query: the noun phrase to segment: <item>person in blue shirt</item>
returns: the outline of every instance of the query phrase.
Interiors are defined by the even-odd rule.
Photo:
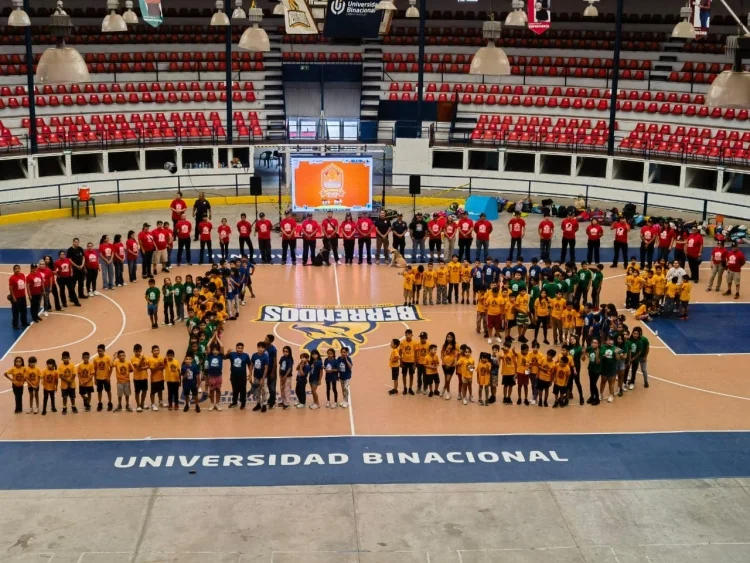
[[[531,286],[537,284],[542,278],[542,269],[539,265],[537,257],[533,257],[531,261],[531,266],[528,271],[529,285]]]
[[[266,412],[268,395],[267,380],[269,365],[269,359],[266,350],[266,346],[265,342],[257,342],[257,352],[252,355],[250,359],[250,366],[253,378],[250,391],[256,402],[256,406],[251,410],[256,411]]]
[[[343,400],[340,404],[341,407],[348,408],[350,404],[350,383],[352,375],[352,369],[353,363],[350,356],[348,347],[342,347],[339,359],[338,372],[339,378],[341,382]]]
[[[256,297],[253,291],[252,284],[252,275],[254,274],[255,266],[254,262],[250,261],[250,262],[245,258],[243,258],[239,269],[242,276],[244,276],[244,286],[241,295],[242,303],[240,304],[245,305],[245,300],[246,290],[249,291],[251,299]]]
[[[471,271],[473,290],[473,302],[476,306],[477,298],[477,293],[484,289],[483,280],[483,268],[479,260],[477,259],[474,264]]]
[[[306,403],[306,389],[308,377],[311,373],[310,356],[308,353],[304,352],[300,354],[300,360],[296,372],[296,378],[295,393],[297,400],[296,408],[300,409],[305,407]],[[289,347],[284,347],[285,351]]]
[[[185,357],[181,369],[181,375],[183,392],[185,403],[184,412],[188,412],[190,407],[191,395],[195,405],[196,414],[200,412],[200,407],[198,401],[198,390],[200,383],[200,368],[196,362],[192,354],[188,353]]]
[[[309,381],[313,398],[313,402],[310,406],[310,409],[314,410],[320,408],[319,400],[317,392],[318,386],[320,385],[321,375],[323,371],[323,363],[319,351],[315,349],[310,352],[310,361],[311,369],[309,375]]]
[[[508,258],[505,265],[501,270],[502,277],[507,281],[511,280],[513,276],[513,268],[512,261]]]
[[[209,352],[206,356],[206,371],[208,378],[209,399],[211,403],[211,410],[222,411],[219,405],[221,396],[222,376],[223,364],[224,356],[221,342],[216,333],[213,337],[209,347]]]
[[[239,316],[239,291],[240,289],[238,281],[239,275],[237,268],[232,268],[230,276],[225,279],[226,287],[225,285],[227,308],[228,320],[236,320]]]
[[[521,273],[521,279],[525,282],[527,282],[527,269],[523,262],[523,257],[519,255],[516,265],[513,266],[513,274],[517,273],[517,272]]]
[[[323,362],[323,366],[325,371],[326,393],[326,408],[337,408],[338,404],[338,389],[337,384],[338,380],[339,360],[336,358],[334,349],[328,349],[326,358]],[[331,404],[331,391],[333,394],[333,401]]]
[[[541,274],[541,280],[547,280],[554,276],[554,272],[548,261],[542,261]]]
[[[230,361],[230,380],[232,388],[232,401],[228,408],[233,408],[237,407],[239,398],[240,409],[245,409],[247,394],[247,385],[250,360],[250,356],[244,352],[244,343],[238,342],[234,350],[230,350],[224,357]]]
[[[268,367],[267,384],[269,396],[268,401],[268,408],[271,409],[275,407],[277,395],[277,383],[278,367],[277,363],[278,359],[278,353],[277,349],[274,345],[275,336],[272,334],[267,334],[264,340],[266,347],[266,353],[268,357]]]
[[[487,257],[485,264],[482,268],[483,285],[486,290],[489,290],[490,287],[494,282],[495,284],[498,273],[496,267],[494,266],[491,258]]]
[[[280,406],[285,410],[290,407],[291,382],[294,365],[291,347],[285,345],[282,350],[282,354],[279,360],[278,367],[278,371],[280,382],[281,397]]]

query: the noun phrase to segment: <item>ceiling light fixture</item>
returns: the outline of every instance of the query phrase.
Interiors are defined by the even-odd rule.
[[[70,16],[65,12],[62,0],[58,0],[55,12],[50,18],[50,24],[51,34],[56,37],[56,46],[48,48],[43,54],[37,66],[36,81],[40,84],[69,84],[90,82],[90,76],[84,60],[78,52],[73,48],[65,45],[65,39],[70,36],[73,27]]]
[[[495,46],[495,41],[501,37],[501,23],[494,20],[494,13],[491,12],[489,21],[484,22],[482,32],[483,38],[487,40],[488,44],[477,51],[472,60],[470,68],[470,74],[482,75],[507,76],[511,74],[510,64],[507,56],[503,50]]]
[[[209,25],[217,27],[225,27],[230,25],[230,21],[228,16],[224,12],[224,4],[223,0],[216,0],[215,7],[216,5],[216,12],[213,14]]]
[[[15,27],[27,27],[31,25],[30,18],[23,8],[23,0],[12,0],[13,9],[8,19],[8,26]]]
[[[694,26],[690,21],[693,16],[693,10],[689,5],[681,8],[680,15],[682,21],[678,22],[674,28],[671,37],[688,40],[694,40],[696,37],[696,31]]]
[[[409,0],[409,6],[405,14],[406,18],[420,18],[420,13],[416,5],[416,0]]]
[[[125,4],[126,10],[124,14],[123,13],[123,18],[127,25],[138,25],[138,18],[137,14],[133,10],[133,4],[132,0],[126,0]]]
[[[242,7],[242,0],[235,0],[235,8],[233,11],[231,18],[233,20],[237,19],[239,20],[246,19],[247,15],[245,11]]]
[[[583,17],[592,18],[598,17],[598,10],[595,5],[600,0],[585,0],[589,5],[585,9],[583,13]]]
[[[248,12],[248,20],[252,23],[251,27],[247,28],[241,37],[238,46],[243,49],[251,51],[262,52],[270,52],[270,40],[265,30],[259,26],[263,17],[263,13],[262,9],[256,7],[255,0],[253,1]]]
[[[525,27],[528,21],[528,17],[524,10],[525,6],[526,6],[524,0],[512,0],[512,6],[513,10],[507,15],[504,25],[507,27]]]
[[[123,17],[117,13],[119,6],[119,0],[107,0],[107,9],[109,12],[103,20],[101,29],[103,33],[122,33],[127,32],[127,25]]]

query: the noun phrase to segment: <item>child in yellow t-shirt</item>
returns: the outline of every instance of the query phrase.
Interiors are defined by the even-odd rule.
[[[682,284],[680,288],[679,294],[680,308],[680,319],[688,319],[688,307],[691,296],[692,283],[689,276],[685,275],[682,279]]]
[[[15,357],[13,367],[8,370],[3,375],[11,382],[15,400],[15,409],[14,413],[18,414],[23,412],[22,405],[24,386],[26,379],[26,368],[24,365],[24,359],[21,357]]]
[[[459,293],[459,285],[461,278],[461,264],[458,260],[458,257],[454,255],[451,260],[447,265],[447,274],[449,287],[447,297],[447,302],[451,303],[453,298],[458,305]]]
[[[472,351],[469,346],[465,346],[460,357],[457,361],[456,371],[460,378],[459,387],[459,393],[463,399],[463,404],[467,405],[469,401],[474,402],[473,396],[472,385],[473,374],[475,370],[475,362],[471,355]]]
[[[562,319],[566,304],[566,300],[560,293],[556,297],[550,300],[551,310],[550,317],[553,336],[553,342],[555,346],[563,344],[563,328]]]
[[[650,321],[651,319],[647,306],[645,302],[640,305],[636,311],[634,316],[636,320],[643,321]]]
[[[472,276],[472,267],[468,261],[469,260],[464,260],[461,265],[460,271],[461,289],[461,304],[471,304],[470,296],[470,287]]]
[[[552,408],[568,406],[568,383],[571,373],[571,369],[569,356],[562,356],[560,359],[555,371],[554,386],[554,391],[555,401]]]
[[[641,276],[639,271],[631,270],[632,274],[630,283],[628,307],[633,313],[639,304],[641,299],[641,293],[645,279]]]
[[[393,387],[389,392],[389,395],[394,395],[398,394],[398,378],[401,359],[399,347],[400,345],[400,339],[394,338],[391,343],[391,352],[389,357],[388,364],[391,370],[391,374]]]
[[[41,380],[42,373],[38,366],[36,357],[32,356],[28,360],[28,366],[26,369],[26,382],[28,387],[30,399],[30,406],[27,412],[37,414],[39,411],[39,387]]]
[[[529,406],[528,393],[528,385],[529,385],[532,356],[529,352],[529,345],[524,343],[521,347],[521,351],[516,358],[516,382],[518,385],[518,395],[516,404],[520,405],[522,401],[522,394],[525,405]]]
[[[481,406],[489,406],[491,370],[492,366],[489,359],[490,354],[486,352],[482,352],[480,355],[480,359],[477,368],[477,378],[479,390],[478,393],[478,404]]]
[[[503,344],[502,353],[502,364],[500,373],[501,377],[501,383],[503,387],[503,404],[512,404],[512,390],[514,386],[517,372],[517,355],[508,341]]]
[[[433,267],[432,261],[430,262],[423,274],[423,305],[433,305],[437,274]],[[438,298],[438,305],[440,302]]]
[[[425,385],[429,391],[428,395],[430,398],[439,394],[439,387],[438,368],[440,364],[440,361],[437,354],[437,345],[431,344],[428,349],[426,357],[424,360],[424,368],[425,374],[424,376],[426,380]]]
[[[532,343],[532,351],[530,354],[530,382],[532,390],[532,399],[529,404],[534,405],[537,403],[537,397],[538,391],[536,382],[539,374],[541,365],[544,360],[544,356],[540,351],[540,345],[538,341],[534,340]]]
[[[51,410],[53,413],[57,412],[55,404],[55,394],[57,390],[59,376],[56,363],[54,359],[48,359],[46,363],[46,368],[42,373],[42,386],[44,391],[44,395],[42,411],[41,415],[46,415],[48,401],[51,401]]]
[[[436,274],[437,304],[448,304],[448,270],[443,259],[440,258],[438,268],[435,270]]]
[[[563,339],[563,343],[568,343],[570,336],[575,335],[575,326],[578,313],[575,309],[573,303],[568,303],[563,313],[562,317]]]
[[[678,307],[678,297],[680,290],[679,278],[677,276],[673,276],[666,284],[665,293],[665,298],[663,308],[663,316],[670,316],[675,313]]]
[[[505,299],[504,313],[505,321],[505,339],[510,338],[511,329],[515,326],[515,303],[516,299],[513,295],[509,294],[508,289],[503,289],[503,296]]]
[[[483,334],[486,339],[488,337],[487,316],[487,307],[485,302],[486,294],[486,290],[483,288],[478,288],[475,294],[477,311],[476,316],[476,332],[479,334]]]
[[[663,300],[666,288],[667,279],[664,273],[661,268],[657,267],[655,273],[653,277],[653,299],[654,305],[658,308],[661,304]]]
[[[414,278],[414,273],[411,266],[407,265],[405,270],[398,274],[403,276],[403,286],[404,306],[411,305],[413,304]]]

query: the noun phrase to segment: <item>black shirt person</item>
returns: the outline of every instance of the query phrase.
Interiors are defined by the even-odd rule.
[[[73,265],[73,275],[74,283],[77,287],[77,293],[79,298],[88,298],[88,296],[84,294],[84,281],[85,277],[84,264],[84,250],[80,245],[78,238],[74,238],[71,247],[69,247],[66,253],[66,257],[72,261]]]
[[[408,229],[407,223],[403,219],[403,214],[399,213],[396,221],[392,223],[391,228],[393,235],[393,247],[403,256],[405,252],[405,234]]]
[[[388,236],[391,231],[391,224],[390,220],[386,219],[385,212],[380,210],[379,217],[375,219],[374,224],[376,231],[376,247],[375,260],[379,261],[381,246],[383,249],[384,262],[388,262],[389,246]]]
[[[194,241],[198,241],[199,232],[198,225],[205,219],[211,220],[211,204],[205,197],[204,192],[200,192],[198,198],[195,202],[193,207],[194,227]]]

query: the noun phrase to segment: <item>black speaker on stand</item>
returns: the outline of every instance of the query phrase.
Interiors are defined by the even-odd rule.
[[[409,193],[412,197],[413,201],[413,217],[416,213],[416,196],[421,193],[421,176],[417,175],[409,175]]]
[[[259,175],[254,175],[250,177],[250,195],[255,197],[255,218],[257,222],[258,216],[258,196],[262,195],[262,179]]]

